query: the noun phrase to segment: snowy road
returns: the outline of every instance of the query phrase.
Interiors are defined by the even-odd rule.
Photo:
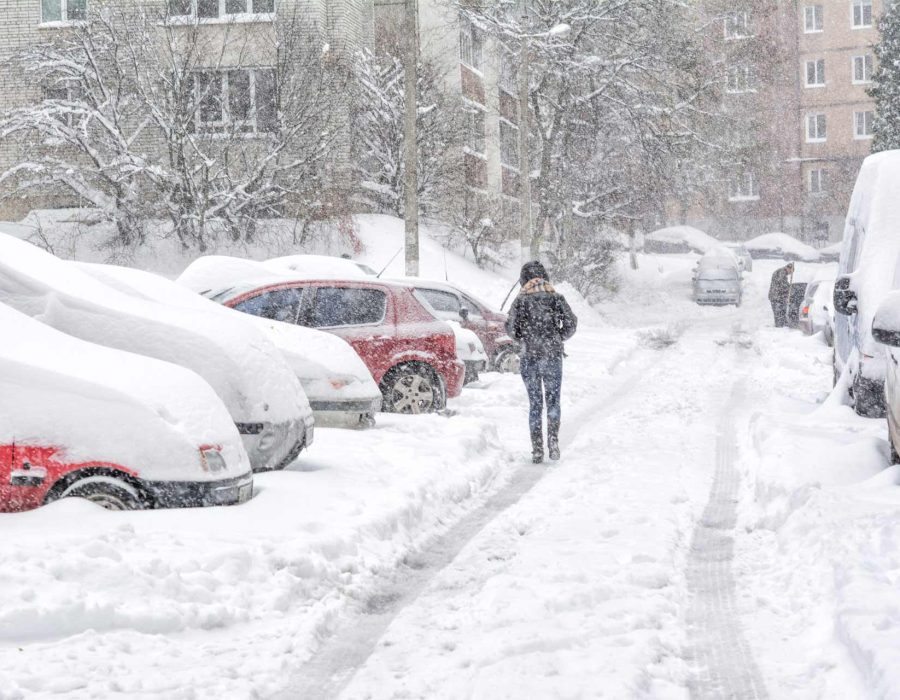
[[[402,698],[828,698],[896,696],[900,687],[896,658],[900,643],[892,583],[900,579],[900,471],[887,468],[883,425],[827,402],[831,356],[819,339],[771,328],[764,289],[774,264],[758,264],[741,309],[698,309],[688,298],[690,261],[663,257],[645,266],[640,283],[598,314],[576,307],[583,324],[567,350],[562,461],[556,465],[529,464],[523,389],[519,377],[489,374],[451,404],[452,417],[382,417],[373,432],[320,431],[316,447],[289,471],[260,478],[257,496],[246,507],[175,513],[110,514],[73,502],[10,518],[0,557],[17,565],[0,570],[0,698],[340,698],[347,700]]]

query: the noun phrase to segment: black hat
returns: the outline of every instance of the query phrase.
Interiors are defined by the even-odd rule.
[[[536,278],[540,278],[549,281],[549,277],[547,272],[541,262],[535,260],[525,263],[522,268],[520,274],[519,281],[521,285],[525,285],[529,281]]]

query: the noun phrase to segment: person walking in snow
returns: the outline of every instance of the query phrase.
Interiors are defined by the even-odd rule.
[[[523,265],[520,275],[521,290],[510,308],[506,328],[510,337],[520,342],[521,373],[529,400],[529,423],[532,447],[532,461],[537,464],[543,461],[544,454],[542,424],[544,404],[546,400],[548,448],[551,461],[560,459],[559,434],[561,415],[560,400],[561,396],[563,345],[576,331],[577,319],[563,296],[557,293],[551,285],[545,267],[537,260]]]
[[[769,298],[772,308],[776,327],[783,327],[787,325],[787,310],[788,302],[794,269],[794,263],[790,262],[785,266],[778,269],[772,274],[769,294]]]

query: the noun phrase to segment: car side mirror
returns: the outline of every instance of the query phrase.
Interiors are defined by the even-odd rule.
[[[835,312],[848,317],[857,311],[857,296],[855,291],[850,288],[850,277],[843,276],[838,278],[835,284],[833,296],[833,301]]]
[[[469,317],[469,310],[466,308],[461,308],[459,312],[459,314],[460,318],[464,321],[468,321]]]

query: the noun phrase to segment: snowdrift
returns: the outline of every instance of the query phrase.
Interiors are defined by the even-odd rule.
[[[818,262],[820,258],[819,252],[810,246],[785,233],[777,232],[760,235],[743,243],[754,259],[764,258],[779,259],[808,262]]]

